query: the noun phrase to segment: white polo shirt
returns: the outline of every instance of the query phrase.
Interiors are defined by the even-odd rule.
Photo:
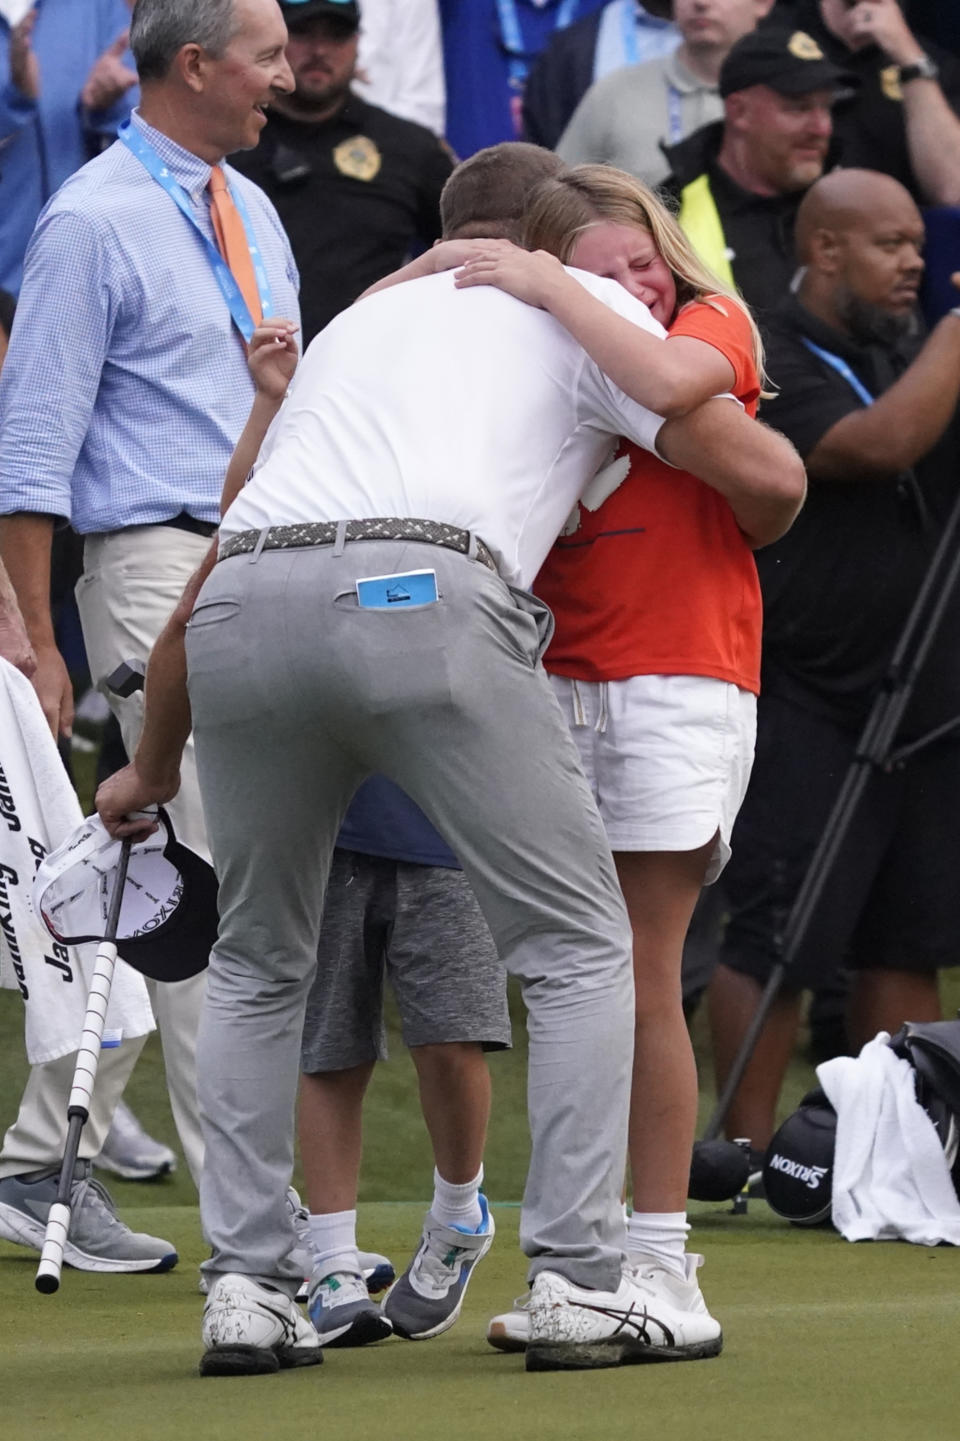
[[[299,367],[287,399],[268,434],[252,476],[223,519],[220,536],[282,524],[395,516],[441,521],[477,533],[495,555],[505,580],[529,586],[583,489],[609,456],[612,437],[625,436],[651,451],[663,420],[625,396],[551,316],[488,286],[457,291],[450,272],[396,286],[363,300],[334,319],[311,343]],[[660,336],[666,332],[618,283],[575,270],[570,273],[614,310]]]

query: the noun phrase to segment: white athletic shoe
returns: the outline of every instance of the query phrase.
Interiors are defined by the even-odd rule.
[[[320,1364],[323,1358],[316,1331],[301,1314],[293,1300],[283,1292],[257,1283],[245,1275],[230,1273],[218,1277],[204,1306],[202,1332],[205,1353],[198,1366],[202,1376],[222,1376],[271,1373],[283,1368]]]
[[[514,1300],[513,1309],[509,1312],[500,1314],[492,1318],[488,1324],[486,1338],[489,1344],[499,1350],[507,1352],[518,1352],[525,1351],[529,1338],[529,1313],[530,1293]]]
[[[177,1157],[175,1152],[149,1135],[129,1107],[121,1100],[116,1108],[111,1126],[100,1152],[94,1159],[93,1164],[126,1180],[153,1181],[171,1173],[176,1169]]]
[[[681,1280],[663,1268],[654,1258],[634,1254],[624,1268],[617,1292],[604,1292],[578,1287],[557,1273],[543,1271],[536,1276],[529,1301],[529,1338],[526,1350],[527,1371],[598,1368],[657,1361],[698,1359],[718,1355],[722,1347],[721,1327],[709,1314],[695,1277],[703,1257],[691,1255],[686,1256],[686,1277]]]

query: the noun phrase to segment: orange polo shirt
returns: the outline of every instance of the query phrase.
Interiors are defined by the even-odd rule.
[[[616,457],[626,476],[597,508],[590,510],[591,487],[584,494],[574,530],[574,517],[547,557],[532,589],[553,609],[557,627],[544,661],[548,671],[586,681],[617,680],[644,674],[685,674],[717,678],[758,693],[762,615],[761,596],[753,555],[723,497],[693,476],[672,468],[652,454],[624,441]],[[741,310],[718,297],[726,316],[705,301],[685,305],[670,328],[671,336],[686,335],[711,343],[731,362],[735,376],[731,390],[753,416],[760,394],[749,325]]]

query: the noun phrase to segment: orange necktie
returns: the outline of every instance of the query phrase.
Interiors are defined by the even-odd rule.
[[[263,319],[262,308],[254,268],[242,219],[229,192],[225,175],[219,166],[212,166],[209,187],[211,194],[211,215],[218,246],[246,303],[255,326]]]

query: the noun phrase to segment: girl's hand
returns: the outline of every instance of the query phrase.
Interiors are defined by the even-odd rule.
[[[248,362],[257,392],[277,402],[282,401],[297,366],[299,355],[296,339],[298,328],[293,322],[277,318],[262,321],[255,329],[248,348]]]
[[[423,257],[424,263],[430,262],[432,274],[465,266],[470,260],[484,256],[491,256],[517,249],[510,241],[503,239],[464,239],[460,240],[438,241]]]
[[[507,250],[489,251],[471,259],[456,273],[455,284],[459,289],[479,285],[492,285],[530,305],[549,310],[550,301],[558,286],[564,284],[568,278],[560,262],[546,251],[529,252],[505,242]]]

